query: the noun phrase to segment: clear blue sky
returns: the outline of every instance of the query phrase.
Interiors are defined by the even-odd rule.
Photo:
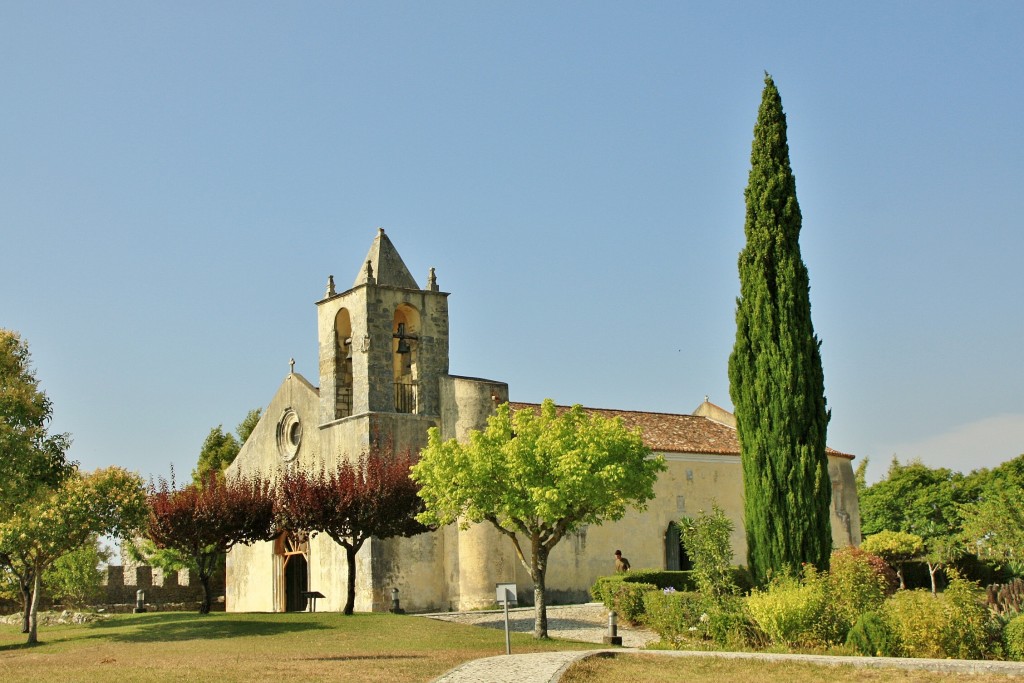
[[[1024,4],[1017,2],[737,3],[278,3],[5,2],[0,9],[0,325],[20,331],[29,342],[39,377],[56,406],[55,428],[73,434],[72,456],[88,468],[119,463],[147,475],[190,471],[208,429],[220,423],[233,428],[250,408],[266,405],[295,357],[298,371],[317,381],[315,306],[331,273],[343,289],[351,283],[378,227],[383,225],[421,285],[432,265],[451,301],[451,372],[508,381],[513,399],[690,413],[705,396],[729,408],[727,359],[731,349],[751,136],[765,71],[771,72],[782,94],[804,223],[801,248],[811,276],[813,317],[822,345],[832,446],[871,459],[875,479],[894,454],[960,470],[992,465],[1024,452],[1024,276],[1022,272],[1024,197]]]

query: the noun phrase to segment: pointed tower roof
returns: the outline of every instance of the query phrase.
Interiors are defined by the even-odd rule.
[[[353,286],[357,286],[367,283],[368,277],[366,263],[370,263],[370,273],[378,285],[411,289],[420,289],[392,243],[385,233],[384,228],[378,228],[378,233],[360,269]]]

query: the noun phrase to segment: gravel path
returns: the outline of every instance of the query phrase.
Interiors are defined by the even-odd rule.
[[[547,610],[549,635],[555,638],[603,644],[603,638],[607,633],[608,612],[601,603],[588,603],[583,605],[549,606]],[[504,630],[504,611],[476,611],[472,612],[426,614],[421,616],[458,623]],[[620,622],[618,632],[623,639],[623,647],[640,648],[659,639],[657,634],[647,629],[624,626]],[[509,609],[510,631],[533,633],[535,612],[533,607]]]

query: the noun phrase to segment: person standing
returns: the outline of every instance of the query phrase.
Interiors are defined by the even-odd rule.
[[[615,557],[615,569],[616,573],[623,573],[628,571],[631,566],[627,558],[623,557],[620,550],[616,549],[614,553]]]

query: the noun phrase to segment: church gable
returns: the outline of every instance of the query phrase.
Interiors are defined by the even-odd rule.
[[[229,476],[259,473],[263,476],[271,476],[289,463],[300,463],[306,467],[316,460],[320,451],[318,429],[319,392],[300,374],[292,372],[287,376],[264,411],[256,427],[241,449],[234,462],[228,470]]]

